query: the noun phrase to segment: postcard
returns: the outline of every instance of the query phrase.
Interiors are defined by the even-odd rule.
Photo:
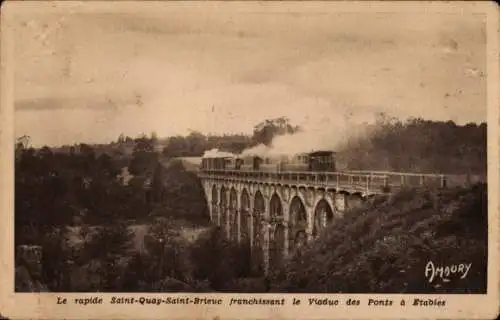
[[[184,1],[53,1],[6,1],[1,7],[1,64],[0,155],[1,269],[0,316],[6,319],[272,319],[419,318],[494,319],[499,313],[499,123],[498,7],[492,2]]]

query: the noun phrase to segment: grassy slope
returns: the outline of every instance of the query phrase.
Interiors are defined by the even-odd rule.
[[[326,230],[324,234],[300,255],[293,258],[284,269],[274,274],[272,291],[301,292],[349,292],[353,293],[372,292],[386,293],[449,292],[485,292],[486,288],[487,244],[487,191],[485,185],[477,185],[468,189],[404,191],[383,202],[347,213],[345,217]],[[471,270],[465,279],[459,279],[455,275],[448,284],[436,280],[430,285],[424,276],[425,265],[430,259],[437,265],[447,265],[472,262]]]

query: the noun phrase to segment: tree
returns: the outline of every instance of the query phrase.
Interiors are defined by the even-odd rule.
[[[151,194],[150,192],[151,198],[151,202],[156,203],[161,203],[163,199],[164,193],[164,184],[163,186],[164,180],[165,172],[163,165],[162,165],[158,162],[154,171],[152,180],[151,185]]]
[[[384,114],[378,114],[375,125],[366,125],[366,134],[348,139],[344,145],[338,149],[337,159],[345,164],[348,170],[358,170],[406,171],[411,172],[461,174],[467,173],[482,174],[486,172],[486,127],[469,124],[463,126],[457,125],[451,121],[445,122],[424,120],[420,118],[410,118],[404,122]]]
[[[170,158],[182,156],[186,156],[187,153],[188,155],[189,145],[187,141],[184,137],[180,136],[173,136],[175,137],[171,137],[167,140],[167,144],[162,153],[165,156]]]
[[[153,145],[157,143],[158,141],[158,136],[156,132],[154,131],[152,132],[151,132],[150,136],[150,140]]]
[[[91,237],[90,241],[84,245],[82,255],[85,257],[83,261],[98,261],[102,268],[100,271],[101,279],[101,288],[108,291],[114,291],[119,290],[119,282],[121,275],[121,270],[124,266],[121,262],[122,258],[129,253],[132,245],[132,233],[124,223],[117,223],[100,228]]]
[[[42,240],[43,253],[42,258],[42,270],[44,279],[51,291],[66,291],[71,290],[70,285],[70,279],[69,279],[71,252],[66,239],[66,235],[63,228],[55,228],[45,234]]]
[[[133,157],[129,165],[129,172],[134,175],[144,175],[152,172],[156,166],[158,159],[158,155],[155,151],[154,145],[150,139],[144,136],[136,139],[135,144],[134,150],[132,155]]]
[[[177,227],[172,219],[168,218],[157,218],[150,228],[145,240],[145,246],[149,256],[152,257],[150,263],[149,276],[150,282],[153,278],[160,281],[168,277],[182,281],[186,281],[191,278],[192,268],[187,255],[187,245],[186,240],[182,237],[178,227]]]
[[[195,173],[185,170],[181,162],[175,162],[163,171],[163,181],[169,182],[164,185],[164,199],[168,200],[162,203],[162,207],[171,215],[175,215],[191,221],[196,221],[202,223],[208,221],[209,217],[207,205],[204,196],[203,188],[199,179]]]
[[[206,137],[202,134],[198,132],[194,131],[192,131],[186,138],[186,143],[188,148],[186,156],[201,156],[206,149]]]
[[[95,157],[95,151],[93,147],[87,144],[83,143],[79,145],[80,153],[81,154],[85,157],[89,159],[89,160],[93,160]]]
[[[153,140],[146,137],[147,136],[143,136],[141,137],[136,139],[135,141],[136,143],[134,149],[134,153],[143,151],[144,152],[154,152],[154,145]]]
[[[134,153],[133,157],[131,161],[128,169],[131,174],[137,176],[143,176],[148,174],[153,171],[157,164],[158,158],[156,153],[140,151],[135,153]]]
[[[223,229],[219,227],[215,227],[208,230],[204,235],[200,236],[194,244],[190,253],[194,268],[193,276],[199,280],[208,280],[213,289],[218,291],[235,290],[235,279],[243,277],[248,277],[251,273],[250,267],[251,263],[244,246],[232,242],[227,238]]]
[[[289,118],[283,117],[272,119],[268,119],[256,125],[254,128],[252,139],[255,144],[263,144],[269,146],[275,136],[295,133],[301,129],[297,126],[290,125]]]
[[[53,155],[52,151],[48,146],[44,146],[37,152],[37,156],[42,160],[50,161]]]
[[[23,152],[29,148],[30,141],[30,137],[26,135],[24,135],[16,139],[15,151],[16,157],[17,158],[22,155]]]
[[[121,133],[118,138],[117,141],[120,145],[121,144],[125,142],[125,137],[123,133]]]

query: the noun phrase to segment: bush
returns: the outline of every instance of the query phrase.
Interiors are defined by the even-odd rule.
[[[193,274],[194,278],[200,280],[207,279],[214,290],[219,291],[225,291],[232,290],[233,284],[235,278],[246,277],[250,275],[250,260],[248,247],[229,241],[226,237],[222,228],[218,227],[214,227],[199,238],[193,245],[191,252],[191,259],[195,268]]]
[[[477,185],[472,188],[436,191],[413,191],[413,197],[408,197],[407,190],[404,195],[395,197],[382,204],[372,206],[346,214],[344,219],[329,228],[322,236],[299,255],[292,258],[283,268],[271,277],[271,291],[294,292],[307,292],[392,293],[403,292],[408,293],[431,292],[482,293],[486,292],[487,247],[487,194],[485,185]],[[429,283],[424,277],[425,265],[429,260],[438,265],[446,265],[472,262],[473,266],[466,279],[454,279],[447,283]]]

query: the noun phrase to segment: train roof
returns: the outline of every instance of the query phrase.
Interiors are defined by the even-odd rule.
[[[200,159],[220,159],[235,158],[235,156],[233,155],[211,155],[209,156],[204,156]]]
[[[336,152],[329,150],[317,150],[319,151],[310,152],[309,155],[312,156],[329,156],[334,154]]]
[[[335,154],[335,152],[330,150],[318,150],[316,151],[306,152],[302,152],[294,154],[256,154],[236,155],[237,158],[252,158],[256,157],[261,158],[273,158],[288,157],[293,156],[291,157],[302,156],[329,156]]]

